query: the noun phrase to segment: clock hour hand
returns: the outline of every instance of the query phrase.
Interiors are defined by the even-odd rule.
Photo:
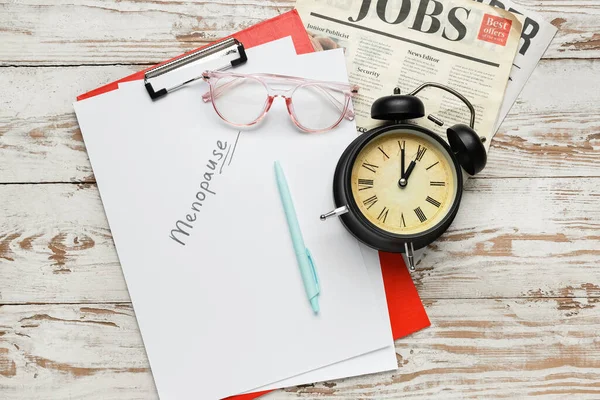
[[[413,170],[416,165],[416,164],[415,160],[412,160],[407,169],[405,174],[404,179],[407,181]]]
[[[426,149],[422,152],[420,144],[419,146],[419,150],[411,157],[411,162],[405,172],[404,168],[405,162],[405,157],[404,147],[401,147],[401,178],[399,181],[399,186],[402,188],[407,187],[408,179],[416,165],[416,160],[420,161],[423,153]]]
[[[402,167],[404,173],[403,174],[399,182],[399,186],[402,188],[406,187],[408,182],[408,179],[416,165],[416,161],[414,158],[410,163],[405,172],[404,169],[404,164]]]

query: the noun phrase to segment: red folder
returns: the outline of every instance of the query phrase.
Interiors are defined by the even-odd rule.
[[[403,337],[429,326],[430,322],[421,301],[401,254],[397,254],[380,252],[379,254],[393,336],[395,340]],[[313,52],[314,50],[296,9],[278,16],[231,35],[249,48],[288,36],[292,37],[297,54],[303,54]],[[78,101],[118,89],[118,83],[143,79],[146,69],[93,90],[77,97]],[[250,400],[262,396],[266,391],[228,397],[227,400]],[[173,59],[181,57],[189,53],[185,53]]]

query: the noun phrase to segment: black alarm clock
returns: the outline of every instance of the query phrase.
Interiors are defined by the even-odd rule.
[[[387,252],[406,253],[410,269],[414,270],[414,251],[431,243],[445,232],[457,214],[463,189],[463,168],[469,175],[475,175],[485,167],[487,156],[483,143],[486,138],[480,138],[474,129],[475,111],[471,103],[456,90],[437,83],[425,83],[407,95],[400,95],[399,87],[394,90],[394,95],[381,98],[372,103],[371,114],[372,119],[391,121],[389,123],[366,132],[353,141],[344,152],[338,162],[333,178],[333,192],[336,209],[320,216],[322,221],[332,216],[338,216],[346,228],[360,241],[373,248]],[[425,116],[424,103],[415,95],[426,87],[441,89],[459,98],[470,110],[470,123],[453,125],[447,129],[448,143],[435,132],[407,121]],[[428,119],[441,127],[445,123],[437,117],[429,114]]]

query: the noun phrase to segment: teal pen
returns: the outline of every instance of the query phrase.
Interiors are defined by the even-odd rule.
[[[277,184],[294,248],[301,275],[307,296],[309,300],[314,313],[319,313],[319,308],[318,297],[320,294],[320,289],[314,261],[309,250],[305,246],[295,210],[292,199],[285,176],[280,164],[277,160],[274,165]]]

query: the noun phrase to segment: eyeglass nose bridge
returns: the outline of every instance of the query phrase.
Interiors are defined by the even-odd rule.
[[[286,97],[290,97],[293,92],[296,88],[298,86],[295,86],[289,87],[289,85],[285,87],[275,87],[274,88],[272,84],[271,85],[267,85],[268,90],[270,95],[276,97],[278,96],[286,98]]]
[[[287,93],[272,93],[268,95],[268,97],[266,107],[264,113],[265,114],[269,111],[275,99],[275,98],[280,97],[284,99],[289,111],[289,105],[291,102],[291,97],[287,96]]]
[[[292,100],[291,96],[288,95],[288,91],[284,91],[277,93],[273,93],[268,96],[267,106],[265,110],[266,114],[270,109],[275,99],[275,98],[280,97],[285,101],[288,112],[292,112],[291,108]]]
[[[291,96],[288,96],[287,93],[273,93],[268,95],[267,103],[264,111],[260,117],[254,122],[256,123],[263,119],[269,111],[276,97],[280,97],[284,99],[288,113],[293,123],[295,123],[299,128],[303,129],[297,120],[294,114],[292,100]]]

